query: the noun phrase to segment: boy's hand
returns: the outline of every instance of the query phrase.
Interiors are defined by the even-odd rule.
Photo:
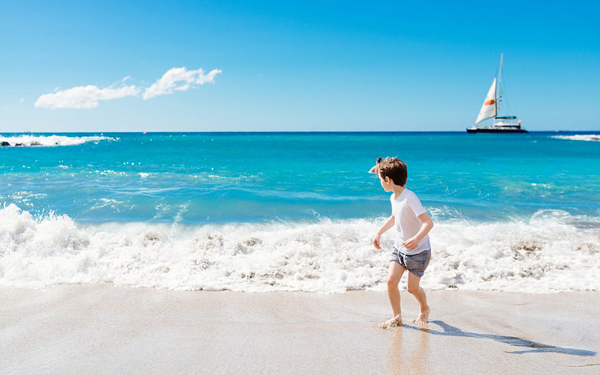
[[[380,242],[380,235],[378,234],[374,237],[373,242],[373,244],[375,248],[379,250],[381,249]]]
[[[417,248],[418,246],[419,241],[415,238],[414,237],[404,242],[403,243],[404,246],[409,250],[413,250]]]

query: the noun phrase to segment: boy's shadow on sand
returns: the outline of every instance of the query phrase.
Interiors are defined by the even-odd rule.
[[[467,332],[438,320],[428,322],[431,324],[436,324],[444,331],[434,330],[429,328],[412,326],[404,324],[404,327],[429,333],[430,334],[444,336],[469,337],[481,339],[489,339],[519,347],[532,348],[528,350],[513,351],[508,353],[514,354],[537,353],[546,353],[550,352],[588,357],[597,355],[594,351],[557,347],[527,340],[512,336],[506,336],[490,334],[486,334]]]

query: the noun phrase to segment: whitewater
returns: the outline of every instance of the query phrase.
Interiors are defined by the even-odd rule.
[[[317,223],[285,223],[187,226],[178,224],[110,223],[99,225],[80,225],[67,216],[50,215],[37,218],[11,204],[0,210],[0,286],[40,288],[60,284],[99,283],[180,290],[225,290],[250,292],[293,291],[331,293],[353,290],[385,290],[385,275],[394,235],[385,235],[382,243],[384,250],[378,251],[371,244],[372,237],[384,220],[322,220]],[[469,290],[499,290],[537,293],[594,290],[600,288],[600,231],[595,227],[578,227],[569,223],[582,218],[572,218],[563,211],[540,212],[526,222],[471,224],[467,222],[438,222],[431,234],[434,256],[422,284],[429,289],[459,288]]]

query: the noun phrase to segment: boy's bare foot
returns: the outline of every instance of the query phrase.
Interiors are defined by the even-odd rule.
[[[414,324],[415,323],[419,325],[423,325],[428,324],[428,321],[430,310],[428,307],[426,310],[421,312],[417,319],[414,320]]]
[[[394,317],[384,322],[379,324],[379,328],[385,329],[394,327],[398,327],[402,326],[402,319],[401,314],[399,314]]]

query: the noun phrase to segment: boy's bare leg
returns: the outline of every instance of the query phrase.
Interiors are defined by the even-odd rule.
[[[388,296],[393,313],[392,318],[385,322],[380,324],[380,327],[385,329],[390,327],[402,325],[401,308],[401,299],[398,285],[403,274],[406,269],[397,262],[391,261],[389,267],[387,282],[387,286]]]
[[[420,313],[417,319],[414,320],[415,323],[422,325],[427,324],[429,317],[430,309],[427,303],[427,298],[424,289],[420,287],[420,283],[421,277],[417,276],[411,272],[409,272],[408,279],[408,288],[409,293],[413,294],[417,300],[420,306]]]

